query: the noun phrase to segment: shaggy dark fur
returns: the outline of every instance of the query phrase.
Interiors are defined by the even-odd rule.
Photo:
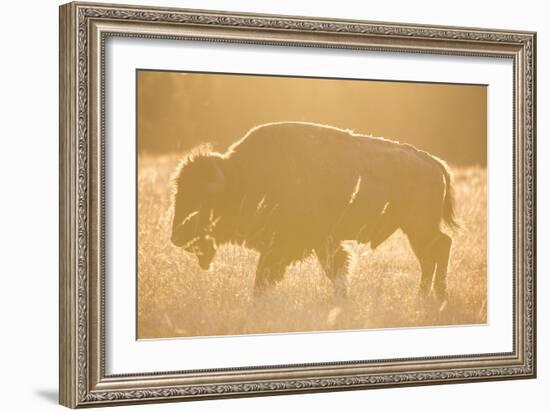
[[[243,244],[261,253],[256,276],[256,291],[260,292],[269,284],[282,279],[287,266],[315,251],[329,278],[334,281],[339,297],[346,295],[347,253],[341,245],[345,239],[369,244],[374,249],[399,228],[406,234],[422,268],[421,293],[427,296],[434,282],[436,294],[442,302],[446,297],[446,275],[452,238],[441,231],[441,222],[452,228],[457,226],[453,209],[453,198],[450,173],[442,161],[411,146],[384,139],[361,135],[332,127],[308,123],[284,122],[255,127],[223,154],[201,152],[184,161],[176,181],[175,207],[172,238],[173,243],[197,254],[202,267],[207,268],[214,257],[217,244],[232,242]]]

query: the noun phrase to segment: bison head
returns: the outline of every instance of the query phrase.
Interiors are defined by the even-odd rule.
[[[216,244],[214,236],[214,229],[219,219],[215,214],[215,210],[225,186],[225,178],[222,169],[223,157],[213,154],[195,157],[182,166],[176,181],[176,189],[171,241],[175,245],[198,256],[200,268],[208,269],[216,253]]]

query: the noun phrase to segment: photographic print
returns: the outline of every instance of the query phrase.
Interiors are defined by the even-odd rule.
[[[153,7],[71,3],[59,7],[60,179],[59,247],[60,403],[72,408],[97,406],[535,378],[536,368],[536,32]]]
[[[411,327],[483,324],[487,322],[487,93],[486,85],[433,83],[147,70],[137,69],[137,338],[144,339]]]

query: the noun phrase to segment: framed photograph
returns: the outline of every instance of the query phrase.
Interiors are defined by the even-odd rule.
[[[60,6],[60,404],[73,407],[298,393],[527,378],[536,377],[536,193],[535,140],[536,34],[527,32],[83,3]]]

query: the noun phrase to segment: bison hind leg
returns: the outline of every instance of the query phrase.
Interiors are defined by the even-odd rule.
[[[434,290],[438,299],[442,304],[441,308],[443,308],[447,300],[447,274],[452,242],[451,237],[441,232],[440,235],[435,246],[437,254],[437,266],[434,281]]]
[[[441,309],[446,305],[447,299],[447,273],[452,241],[451,237],[437,229],[425,231],[419,230],[407,233],[411,246],[417,257],[420,263],[422,274],[420,284],[420,297],[426,297],[433,291]]]

